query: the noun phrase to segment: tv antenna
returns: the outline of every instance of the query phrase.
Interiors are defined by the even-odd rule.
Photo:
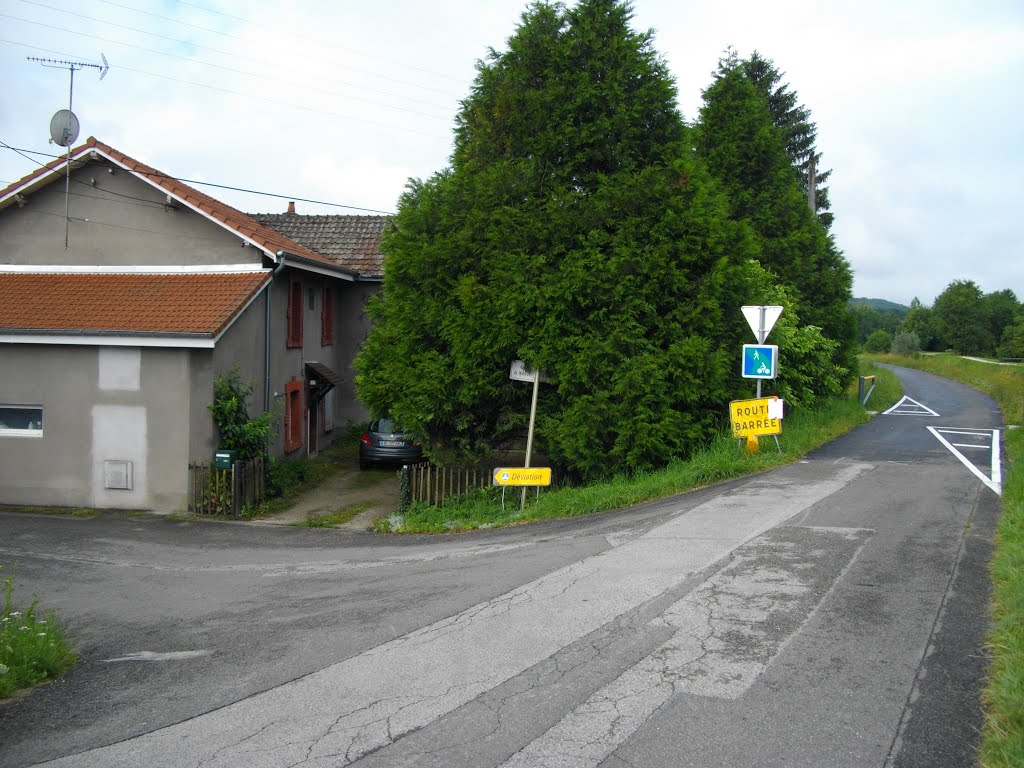
[[[70,215],[69,208],[70,165],[71,147],[78,137],[80,128],[79,120],[72,110],[73,96],[74,74],[76,70],[87,68],[99,69],[101,82],[109,70],[109,65],[104,54],[101,53],[102,64],[83,62],[27,57],[31,61],[35,61],[46,67],[53,68],[68,69],[70,77],[68,109],[56,112],[50,121],[50,142],[67,148],[67,155],[65,185],[65,249],[68,249]]]

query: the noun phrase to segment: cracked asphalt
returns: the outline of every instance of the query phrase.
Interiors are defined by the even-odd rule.
[[[980,721],[988,557],[1000,500],[928,433],[927,426],[1000,427],[996,406],[975,391],[922,373],[901,371],[908,394],[941,416],[882,416],[796,465],[613,514],[464,536],[385,538],[350,532],[171,522],[150,518],[0,515],[0,562],[18,561],[18,586],[61,614],[84,658],[65,679],[0,706],[0,766],[365,766],[957,766],[971,765]]]

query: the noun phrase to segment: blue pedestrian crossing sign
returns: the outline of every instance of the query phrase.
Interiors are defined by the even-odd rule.
[[[747,344],[743,346],[742,369],[742,377],[750,379],[775,379],[777,374],[778,347],[774,345],[759,345]]]

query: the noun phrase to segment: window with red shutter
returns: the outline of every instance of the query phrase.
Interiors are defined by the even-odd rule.
[[[333,345],[334,341],[334,329],[333,296],[329,286],[324,286],[322,294],[322,304],[321,315],[322,325],[321,346]]]
[[[303,347],[303,298],[302,283],[293,281],[290,285],[287,321],[288,332],[287,337],[287,347]]]

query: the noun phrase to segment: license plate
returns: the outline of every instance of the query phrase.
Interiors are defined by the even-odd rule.
[[[387,440],[381,440],[379,444],[382,447],[401,447],[405,444],[401,441]]]

